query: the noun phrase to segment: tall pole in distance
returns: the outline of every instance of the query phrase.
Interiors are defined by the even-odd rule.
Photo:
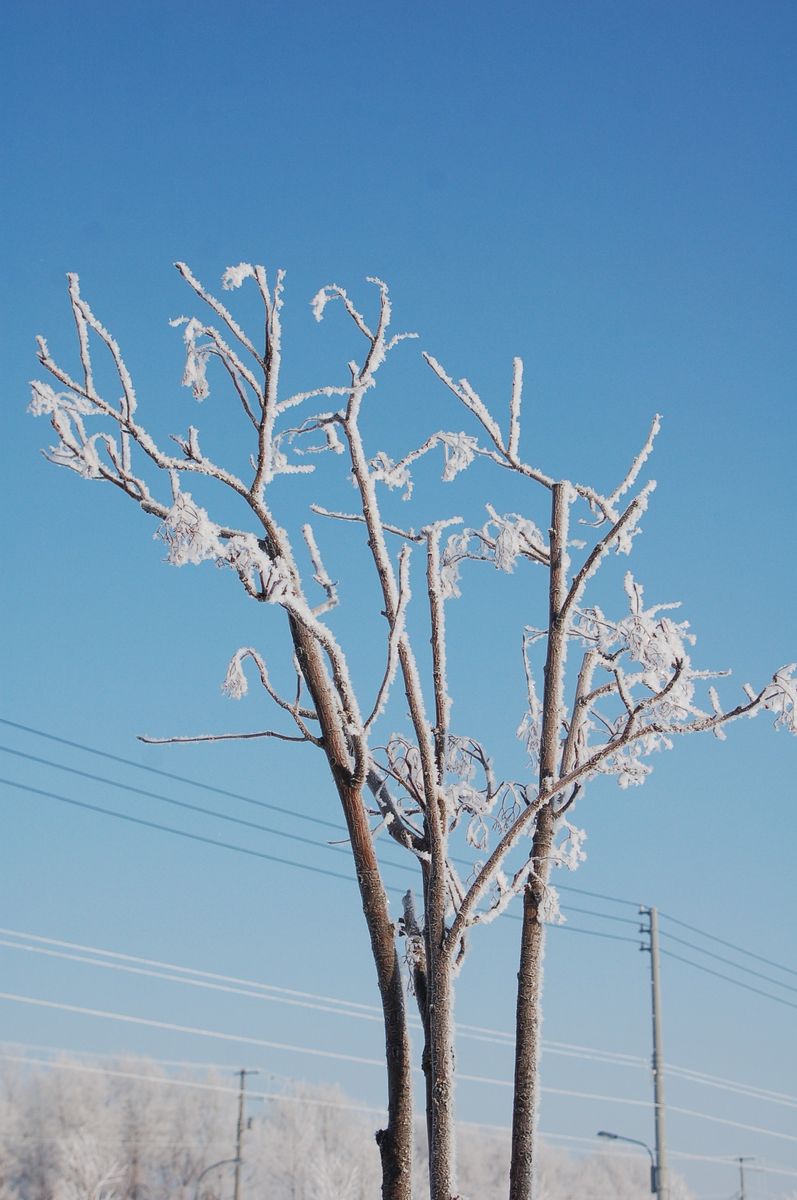
[[[239,1090],[238,1119],[237,1123],[234,1186],[233,1196],[234,1200],[239,1200],[240,1190],[241,1157],[244,1126],[245,1083],[247,1075],[259,1073],[255,1070],[242,1069],[237,1073],[240,1081]]]
[[[654,1087],[655,1137],[656,1165],[655,1176],[657,1200],[669,1200],[669,1183],[666,1153],[665,1112],[660,982],[660,960],[657,909],[653,907],[639,910],[648,916],[649,928],[641,930],[649,935],[650,945],[642,948],[649,950],[651,957],[651,986],[653,1042],[652,1067]]]
[[[751,1156],[739,1156],[737,1159],[739,1165],[740,1181],[740,1200],[746,1200],[745,1176],[744,1165],[746,1161],[753,1161]]]

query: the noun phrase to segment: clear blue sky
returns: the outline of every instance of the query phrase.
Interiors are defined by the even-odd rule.
[[[159,429],[218,419],[220,409],[195,412],[179,389],[180,341],[166,319],[191,308],[171,262],[185,258],[209,284],[242,258],[288,268],[289,378],[301,383],[341,352],[340,324],[313,325],[307,301],[331,279],[356,290],[370,273],[391,283],[397,326],[419,330],[423,346],[488,394],[506,394],[512,354],[526,359],[528,440],[547,471],[610,485],[657,411],[666,419],[651,470],[660,483],[633,565],[652,598],[681,600],[697,634],[699,661],[756,681],[797,654],[794,631],[795,9],[791,3],[347,4],[110,5],[4,5],[4,275],[5,691],[0,716],[333,821],[337,814],[320,766],[303,753],[269,748],[143,751],[133,734],[259,723],[254,707],[233,709],[217,692],[230,653],[263,633],[260,620],[220,571],[167,569],[147,521],[128,504],[47,465],[37,454],[49,431],[24,414],[38,331],[65,357],[73,352],[63,274],[76,269],[98,313],[124,345],[143,405]],[[1,804],[7,865],[0,879],[0,925],[348,998],[376,999],[353,885],[149,832],[6,787]],[[661,759],[641,792],[597,786],[581,808],[590,857],[572,884],[650,904],[775,960],[794,965],[795,744],[760,721],[731,730],[727,744],[696,740]],[[366,1025],[182,990],[2,950],[6,990],[282,1040],[373,1052],[379,1041]],[[673,1062],[782,1091],[794,1090],[794,1010],[667,960],[666,1052]],[[648,1047],[646,960],[629,944],[554,931],[546,973],[546,1036],[646,1056]],[[2,1037],[77,1049],[120,1050],[239,1064],[240,1051],[3,1002]],[[188,814],[2,754],[1,776],[346,873],[346,858]],[[480,940],[461,986],[463,1020],[509,1028],[517,924],[506,920]],[[311,837],[324,831],[160,780],[0,726],[1,744]],[[671,1145],[697,1154],[754,1154],[797,1167],[793,1144],[673,1115]],[[582,1137],[608,1126],[641,1138],[652,1133],[646,1110],[548,1096],[542,1125]],[[545,1082],[562,1088],[647,1098],[644,1074],[551,1056]],[[784,1110],[671,1081],[672,1103],[787,1132]],[[339,1080],[358,1098],[379,1101],[379,1072],[258,1051],[258,1062],[280,1074]],[[464,1083],[459,1094],[465,1118],[505,1121],[508,1095]],[[401,367],[413,420],[444,400],[421,368]],[[469,1044],[460,1052],[464,1070],[507,1074],[508,1052]],[[473,643],[485,617],[472,608],[455,617],[458,642]],[[489,733],[511,753],[516,714],[490,718]],[[690,1173],[704,1194],[732,1189],[731,1175]],[[634,935],[634,927],[572,914],[570,923]],[[482,641],[472,659],[473,678],[488,674],[493,643]],[[572,896],[579,905],[633,918],[633,910]],[[797,994],[737,975],[794,1003]]]

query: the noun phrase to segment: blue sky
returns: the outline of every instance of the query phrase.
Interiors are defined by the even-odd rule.
[[[421,345],[488,396],[507,396],[513,354],[524,356],[529,454],[550,472],[609,485],[621,472],[657,410],[665,421],[651,469],[660,483],[632,564],[652,599],[681,599],[699,639],[696,658],[755,682],[794,657],[795,96],[793,65],[797,20],[792,4],[356,4],[102,5],[7,5],[2,104],[7,172],[3,201],[6,521],[4,718],[331,821],[337,816],[319,763],[272,746],[144,751],[134,733],[258,724],[255,704],[232,710],[217,689],[232,650],[263,635],[262,619],[219,571],[168,569],[141,513],[41,460],[48,429],[24,414],[38,331],[66,358],[74,352],[63,274],[76,269],[97,312],[122,343],[152,425],[171,431],[199,418],[225,445],[224,412],[213,397],[198,415],[179,388],[180,340],[166,318],[194,309],[171,263],[184,258],[209,284],[242,258],[287,267],[286,372],[300,386],[351,354],[340,317],[315,327],[308,300],[333,278],[367,301],[366,274],[391,283],[397,327],[419,330]],[[350,998],[374,999],[367,948],[351,884],[138,829],[6,787],[2,802],[9,864],[0,884],[7,927]],[[596,786],[579,811],[590,855],[573,885],[650,904],[779,962],[794,963],[794,743],[759,722],[732,729],[727,744],[694,740],[661,759],[644,790]],[[665,1033],[671,1061],[782,1091],[792,1087],[793,1010],[667,960]],[[368,1041],[361,1028],[292,1010],[195,995],[98,971],[3,950],[8,991],[354,1051]],[[546,989],[546,1036],[645,1056],[648,1052],[646,960],[630,945],[561,931],[551,934]],[[0,774],[20,782],[345,872],[346,857],[231,828],[4,754]],[[48,1045],[219,1060],[219,1048],[6,1003],[3,1036]],[[464,1021],[509,1028],[517,924],[505,920],[480,939],[461,986]],[[2,727],[3,745],[295,832],[317,830]],[[405,348],[372,435],[401,439],[406,424],[455,419],[411,344]],[[795,1164],[789,1143],[673,1116],[671,1144],[694,1153],[748,1153]],[[549,1096],[543,1126],[582,1137],[611,1124],[638,1138],[650,1131],[647,1111]],[[473,603],[452,615],[468,715],[503,635],[486,637],[484,613]],[[546,1067],[550,1086],[647,1098],[647,1081],[597,1064],[551,1058]],[[780,1111],[671,1083],[672,1102],[784,1131]],[[355,1096],[379,1102],[379,1075],[274,1053],[277,1074],[340,1079]],[[506,1095],[462,1085],[464,1117],[505,1121]],[[484,716],[491,738],[511,757],[516,716],[508,701]],[[498,1073],[497,1054],[469,1046],[461,1057],[474,1072]],[[634,934],[633,927],[573,914],[570,923]],[[575,903],[632,919],[633,909],[571,896]],[[512,587],[529,589],[530,622],[543,602],[532,577]],[[692,1169],[702,1191],[723,1190],[725,1180]],[[489,585],[475,584],[476,601],[494,603]],[[473,502],[465,481],[448,504]],[[792,993],[737,975],[788,1000]]]

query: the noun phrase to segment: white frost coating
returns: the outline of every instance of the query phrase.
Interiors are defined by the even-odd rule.
[[[646,442],[633,462],[625,478],[608,499],[609,506],[613,506],[634,484],[642,468],[652,452],[654,442],[661,428],[661,415],[657,413],[654,417]]]
[[[717,690],[714,686],[710,686],[708,690],[709,696],[713,711],[716,716],[721,716],[723,711]],[[726,734],[724,730],[721,726],[717,726],[714,730],[714,736],[719,740],[726,741]]]
[[[543,706],[535,685],[533,669],[529,653],[530,646],[544,636],[546,631],[530,628],[526,628],[524,632],[522,649],[528,702],[528,708],[517,730],[517,737],[524,741],[533,768],[539,764],[541,751],[543,712]]]
[[[568,820],[562,819],[561,827],[566,830],[564,838],[552,851],[552,859],[556,865],[572,871],[576,870],[581,862],[586,861],[586,854],[583,849],[583,844],[587,837],[586,831],[573,825]]]
[[[630,555],[634,538],[641,532],[639,528],[639,521],[647,510],[650,497],[656,486],[656,481],[650,481],[637,497],[634,513],[630,519],[619,533],[616,540],[616,553]]]
[[[440,575],[441,593],[444,599],[460,598],[461,594],[459,587],[459,571],[461,561],[469,556],[468,551],[471,538],[471,532],[466,530],[449,536],[447,543],[441,555]]]
[[[794,676],[797,669],[797,663],[791,663],[779,669],[775,674],[772,681],[764,690],[761,702],[762,708],[776,713],[775,728],[786,728],[790,733],[797,733],[797,680]]]
[[[326,306],[331,300],[339,299],[361,332],[370,340],[373,336],[362,315],[354,306],[343,288],[336,284],[332,283],[321,288],[312,299],[311,306],[316,321],[320,322],[323,318]]]
[[[402,499],[406,501],[410,499],[413,489],[413,483],[408,466],[404,462],[395,463],[385,452],[381,451],[368,463],[372,479],[383,482],[392,490],[399,488],[405,489]]]
[[[100,337],[110,352],[123,389],[124,397],[123,407],[125,415],[129,420],[135,411],[137,403],[135,390],[128,370],[123,358],[118,344],[109,332],[96,317],[88,304],[79,294],[79,280],[76,274],[68,274],[70,295],[79,331],[79,338],[81,345],[81,353],[86,374],[87,389],[93,397],[93,385],[91,381],[91,369],[88,354],[87,334],[80,327],[84,321]]]
[[[312,609],[315,616],[319,616],[337,605],[338,601],[336,585],[329,576],[322,559],[311,525],[307,522],[302,528],[302,533],[309,551],[314,570],[314,579],[326,594],[326,601]]]
[[[94,406],[84,398],[70,391],[57,392],[48,384],[41,381],[34,380],[30,382],[31,390],[31,400],[27,410],[34,416],[50,415],[61,409],[66,411],[83,415],[90,415],[96,412]]]
[[[387,663],[383,679],[372,712],[365,724],[367,730],[383,714],[399,667],[399,646],[405,634],[407,607],[411,599],[411,591],[409,577],[409,548],[405,545],[402,549],[399,559],[399,587],[394,619],[391,624],[388,641]]]
[[[239,288],[246,278],[255,277],[255,271],[253,265],[248,263],[243,262],[235,266],[231,266],[227,268],[222,277],[222,285],[225,290],[230,290]]]
[[[336,295],[340,295],[342,291],[337,285],[333,284],[322,287],[314,296],[311,301],[311,306],[314,317],[317,322],[321,322],[323,318],[325,307]]]
[[[264,483],[270,483],[277,475],[308,474],[315,472],[314,464],[309,463],[291,463],[281,446],[286,439],[290,445],[291,438],[286,434],[281,434],[274,437],[271,444],[270,471],[265,475]]]
[[[510,424],[508,446],[508,454],[511,459],[516,459],[518,454],[520,433],[520,415],[522,395],[523,375],[523,361],[516,356],[513,360],[513,381],[510,405]]]
[[[463,432],[455,433],[447,433],[441,432],[436,435],[444,448],[444,470],[441,478],[445,483],[453,480],[458,473],[466,469],[474,460],[478,446],[478,442],[476,438]]]
[[[538,910],[539,919],[546,924],[561,925],[565,924],[567,919],[561,911],[559,894],[557,889],[550,884],[546,884]]]
[[[230,661],[222,687],[223,693],[232,699],[238,700],[248,693],[248,683],[243,668],[243,658],[248,652],[244,649],[239,649]]]
[[[52,419],[53,425],[59,435],[60,445],[49,448],[48,457],[53,464],[67,467],[86,479],[101,479],[100,461],[95,442],[103,435],[97,434],[78,444],[67,430],[68,420],[62,413],[55,413]]]
[[[167,561],[176,566],[199,563],[211,559],[224,558],[224,548],[219,536],[219,527],[211,521],[205,509],[195,503],[189,493],[178,491],[174,503],[153,537],[165,542],[168,547]]]
[[[197,344],[197,338],[205,334],[207,330],[198,319],[181,317],[170,320],[170,325],[177,327],[184,325],[183,339],[186,347],[186,364],[181,382],[183,387],[191,387],[195,399],[200,402],[208,397],[210,391],[206,376],[207,362],[212,350],[211,343]]]
[[[265,580],[270,576],[272,569],[272,562],[260,545],[256,537],[251,532],[233,536],[227,540],[217,561],[218,566],[228,565],[246,578],[253,586],[257,586],[259,579],[252,579],[253,575],[262,576]]]
[[[489,503],[486,508],[491,518],[477,534],[485,545],[492,548],[493,561],[497,569],[509,573],[513,572],[517,558],[522,555],[538,558],[547,553],[541,532],[533,522],[517,513],[499,515]]]

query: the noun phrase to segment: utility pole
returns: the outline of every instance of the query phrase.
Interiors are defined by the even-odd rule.
[[[239,1200],[242,1143],[244,1127],[245,1082],[247,1075],[257,1074],[258,1070],[250,1070],[242,1069],[237,1073],[240,1081],[239,1088],[238,1118],[237,1123],[235,1166],[233,1200]]]
[[[739,1164],[740,1182],[740,1200],[746,1200],[745,1178],[744,1167],[745,1162],[753,1161],[752,1156],[738,1156],[736,1160]]]
[[[654,1087],[655,1141],[656,1162],[655,1171],[655,1192],[658,1200],[669,1200],[669,1183],[666,1153],[665,1112],[660,983],[660,963],[657,909],[641,907],[640,912],[648,917],[648,927],[642,926],[640,932],[648,935],[650,944],[641,946],[651,954],[651,985],[653,1041],[652,1068]]]

